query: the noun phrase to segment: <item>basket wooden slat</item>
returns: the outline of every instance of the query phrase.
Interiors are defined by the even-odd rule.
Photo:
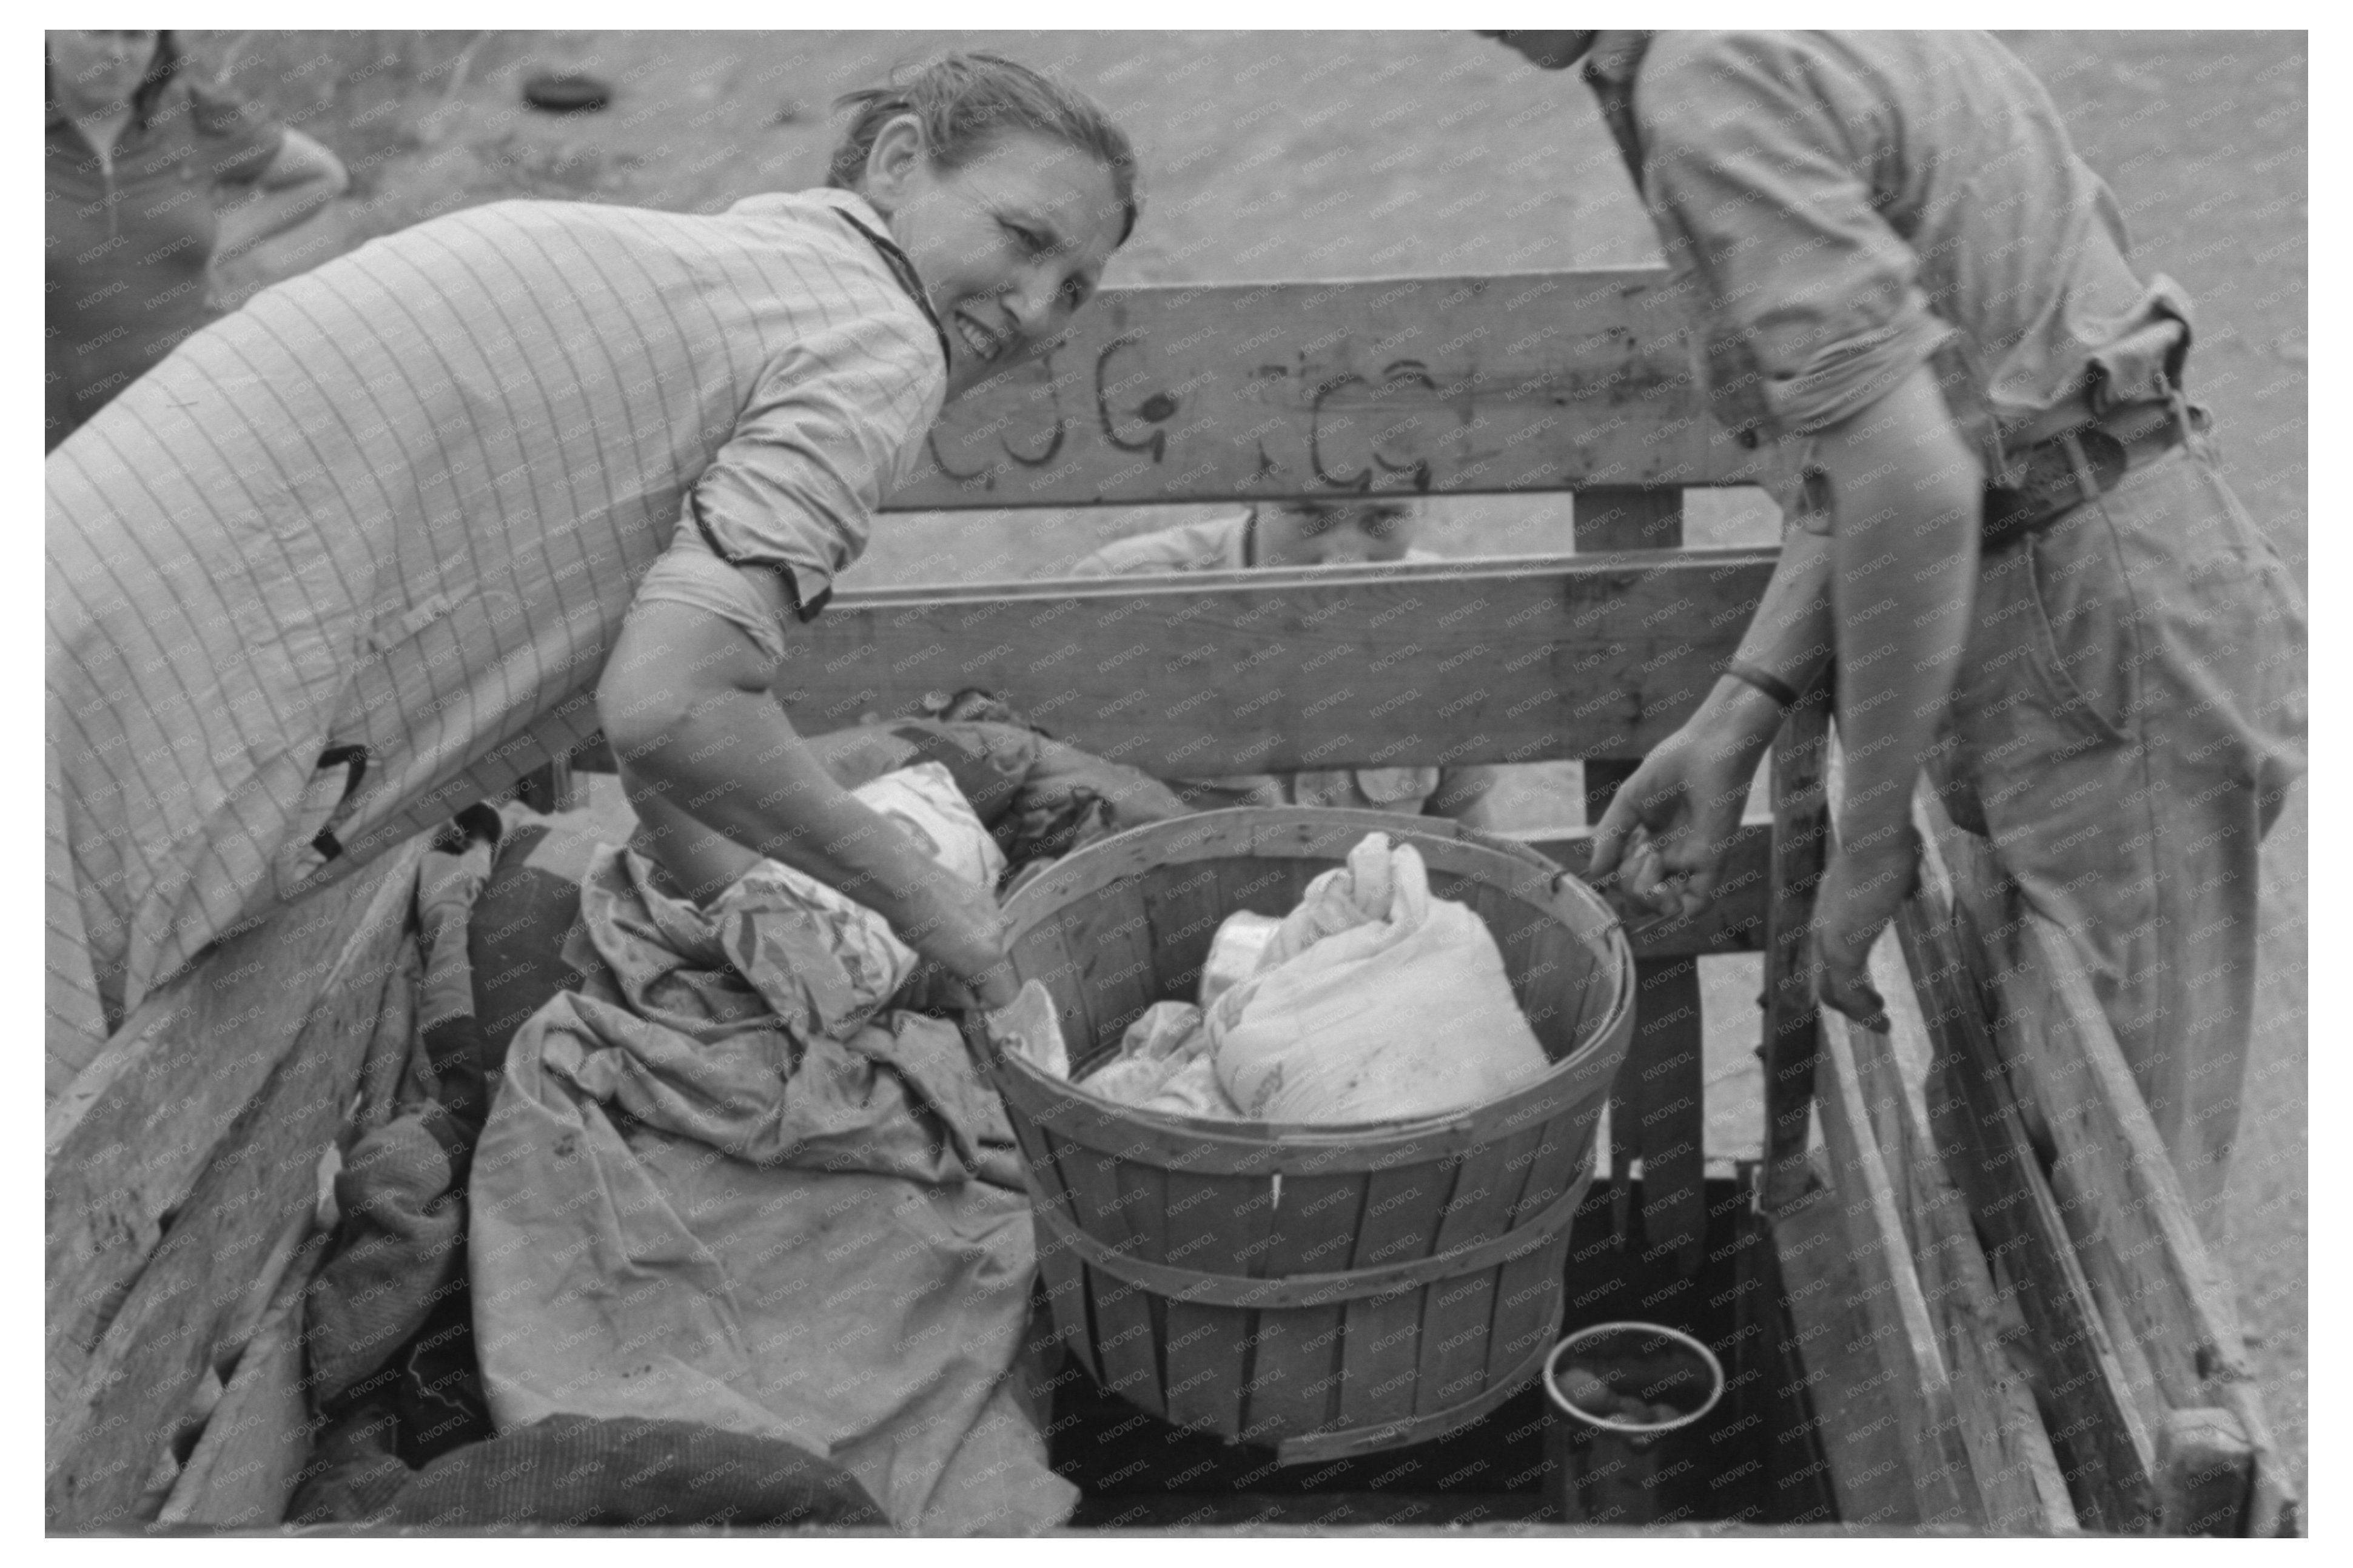
[[[1402,1122],[1348,1125],[1254,1123],[1154,1113],[1101,1100],[973,1037],[997,1079],[1029,1165],[1043,1268],[1059,1335],[1103,1386],[1181,1426],[1275,1446],[1283,1460],[1304,1461],[1422,1441],[1476,1419],[1535,1375],[1560,1320],[1567,1221],[1588,1179],[1595,1128],[1631,1031],[1632,962],[1622,934],[1600,900],[1542,857],[1419,818],[1296,808],[1209,814],[1124,834],[1071,858],[1008,900],[1008,938],[1017,971],[1051,992],[1080,1077],[1152,1003],[1193,996],[1218,923],[1237,910],[1280,916],[1370,830],[1386,831],[1420,850],[1436,895],[1468,903],[1488,924],[1552,1071],[1493,1102]]]

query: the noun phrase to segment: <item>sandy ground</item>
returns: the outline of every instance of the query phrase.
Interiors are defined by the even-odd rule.
[[[237,292],[438,211],[514,195],[712,210],[754,191],[821,184],[833,97],[948,46],[988,47],[1060,71],[1114,108],[1143,152],[1149,204],[1142,227],[1111,268],[1112,284],[1526,270],[1653,264],[1649,229],[1585,90],[1463,34],[515,35],[194,34],[196,53],[341,150],[357,175],[352,195],[312,227],[267,247],[225,279]],[[2145,269],[2175,276],[2200,304],[2192,390],[2216,408],[2238,493],[2301,574],[2306,543],[2306,63],[2302,34],[2020,34],[2004,37],[2052,88],[2084,154],[2116,189]],[[2220,1260],[2237,1288],[2279,1436],[2303,1479],[2306,1410],[2306,797],[2299,790],[2266,847],[2260,1015]],[[1163,514],[1047,511],[894,516],[849,582],[881,585],[950,542],[1039,563],[1166,519]],[[1707,963],[1712,1151],[1754,1151],[1757,962]],[[1567,549],[1567,508],[1557,497],[1442,505],[1427,526],[1431,547],[1460,555]],[[518,77],[533,67],[592,68],[620,87],[607,112],[556,119],[520,108]],[[1714,544],[1772,539],[1776,514],[1751,491],[1693,495],[1687,542]],[[1561,765],[1515,801],[1524,821],[1577,821],[1573,764]]]

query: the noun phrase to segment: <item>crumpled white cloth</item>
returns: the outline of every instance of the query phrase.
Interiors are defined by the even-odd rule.
[[[1375,1121],[1424,1116],[1484,1103],[1540,1076],[1550,1064],[1514,998],[1500,951],[1483,921],[1466,904],[1432,897],[1419,852],[1374,832],[1352,849],[1346,864],[1317,877],[1263,950],[1255,973],[1225,991],[1207,1011],[1206,1026],[1218,1079],[1232,1101],[1250,1119],[1287,1122]]]
[[[914,956],[873,912],[778,863],[763,862],[702,909],[668,896],[640,856],[601,849],[582,885],[586,940],[567,954],[587,977],[519,1030],[472,1169],[470,1251],[478,1350],[493,1417],[503,1431],[555,1413],[684,1419],[795,1442],[849,1469],[898,1526],[927,1532],[1027,1531],[1067,1520],[1077,1492],[1045,1466],[1045,1444],[1023,1403],[1034,1254],[1029,1207],[1003,1107],[975,1073],[953,1026],[884,1005],[914,970]],[[979,851],[965,841],[935,847],[944,864]]]
[[[1113,1058],[1080,1081],[1079,1087],[1095,1095],[1145,1110],[1188,1116],[1240,1119],[1242,1114],[1219,1083],[1201,1009],[1187,1002],[1156,1003],[1130,1025]]]

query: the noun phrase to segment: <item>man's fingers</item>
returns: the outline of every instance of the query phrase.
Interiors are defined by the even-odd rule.
[[[1619,868],[1620,858],[1628,834],[1637,826],[1637,817],[1630,796],[1621,791],[1610,803],[1594,831],[1587,877],[1588,880],[1599,880]]]
[[[1882,996],[1869,982],[1866,972],[1859,965],[1851,970],[1831,962],[1817,949],[1813,966],[1814,993],[1819,1005],[1831,1008],[1866,1028],[1883,1035],[1891,1028]]]

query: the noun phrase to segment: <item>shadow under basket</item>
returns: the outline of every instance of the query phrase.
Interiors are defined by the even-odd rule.
[[[1284,1464],[1317,1461],[1423,1442],[1472,1422],[1535,1379],[1558,1332],[1569,1226],[1590,1179],[1595,1129],[1630,1043],[1634,999],[1632,956],[1613,914],[1592,891],[1542,857],[1434,819],[1316,807],[1217,812],[1135,829],[1075,854],[1008,900],[1008,948],[1018,976],[1040,981],[1054,1000],[1076,1077],[1117,1047],[1128,1024],[1156,1001],[1193,999],[1216,928],[1231,912],[1283,915],[1368,832],[1382,831],[1422,855],[1434,895],[1469,904],[1496,939],[1514,995],[1553,1067],[1525,1086],[1489,1103],[1409,1122],[1306,1125],[1217,1121],[1142,1111],[1087,1095],[968,1030],[1004,1100],[1028,1166],[1042,1279],[1058,1338],[1101,1386],[1173,1425],[1274,1448]]]

